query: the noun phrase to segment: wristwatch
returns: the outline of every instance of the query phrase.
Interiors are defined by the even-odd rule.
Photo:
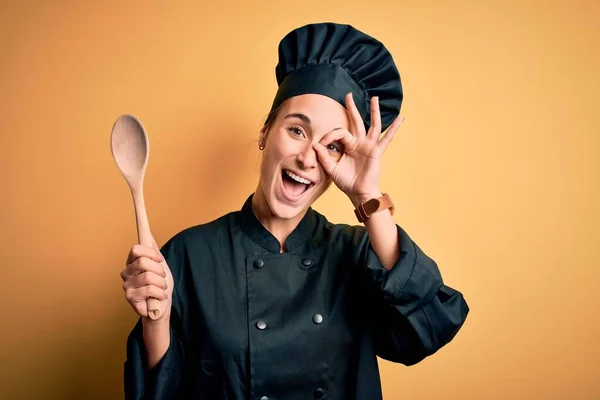
[[[387,193],[383,193],[383,197],[374,198],[362,203],[354,210],[357,218],[360,223],[364,222],[371,217],[371,215],[377,212],[385,209],[389,209],[392,216],[394,215],[394,211],[395,209],[391,199]]]

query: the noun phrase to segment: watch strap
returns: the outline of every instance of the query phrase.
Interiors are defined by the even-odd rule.
[[[395,209],[392,201],[390,197],[387,193],[383,193],[382,192],[383,196],[376,198],[371,199],[366,201],[361,204],[354,210],[357,218],[360,223],[362,223],[369,219],[374,213],[387,209],[389,209],[392,216],[394,215],[394,211]]]

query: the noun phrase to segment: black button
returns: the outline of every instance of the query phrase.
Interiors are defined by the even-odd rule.
[[[254,267],[257,268],[262,268],[264,266],[264,262],[260,259],[258,259],[254,261]]]
[[[266,322],[262,320],[260,320],[256,322],[256,327],[261,330],[264,330],[266,327]]]
[[[268,400],[270,399],[266,396],[263,396],[259,399],[262,400]]]
[[[319,388],[318,388],[314,390],[313,394],[316,399],[322,398],[325,393],[323,389]]]
[[[302,264],[305,266],[310,266],[312,262],[310,258],[305,258],[302,260]]]
[[[322,323],[323,319],[323,317],[322,315],[317,313],[313,317],[313,321],[315,324],[319,324]]]

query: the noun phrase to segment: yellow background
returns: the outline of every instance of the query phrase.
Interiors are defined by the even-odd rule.
[[[329,20],[351,24],[383,41],[395,57],[404,83],[405,97],[402,114],[407,118],[385,156],[380,187],[391,194],[397,206],[396,220],[439,265],[447,284],[462,290],[472,310],[466,324],[452,343],[413,368],[380,362],[385,399],[600,399],[600,313],[598,309],[600,194],[599,183],[600,3],[596,1],[289,1],[253,2],[93,2],[3,1],[0,5],[0,243],[1,248],[0,397],[8,399],[121,399],[125,340],[136,318],[123,296],[119,274],[128,251],[136,239],[132,201],[126,185],[111,157],[108,139],[113,122],[121,113],[134,113],[145,123],[152,149],[144,188],[151,226],[159,245],[183,228],[215,218],[239,207],[256,186],[259,158],[257,134],[277,89],[274,74],[278,41],[290,30],[305,23]],[[354,222],[351,203],[333,187],[314,206],[334,222]]]

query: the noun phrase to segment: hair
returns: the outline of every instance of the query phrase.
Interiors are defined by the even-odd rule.
[[[269,129],[274,122],[278,114],[278,113],[280,106],[277,107],[271,110],[265,119],[262,129],[264,130],[264,140],[266,141]],[[260,141],[259,139],[259,143],[260,145]]]
[[[279,106],[272,110],[271,110],[267,116],[263,125],[263,127],[265,127],[268,129],[275,120],[277,116],[279,108]]]

